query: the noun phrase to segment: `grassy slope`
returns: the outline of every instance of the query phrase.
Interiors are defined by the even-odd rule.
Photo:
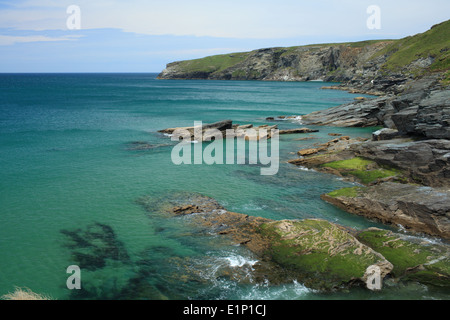
[[[430,56],[435,59],[432,65],[428,69],[409,70],[415,74],[419,75],[430,72],[443,71],[446,76],[446,81],[450,83],[450,20],[449,20],[435,26],[426,32],[398,40],[372,40],[349,43],[321,44],[315,44],[304,46],[298,46],[283,48],[277,48],[277,50],[282,56],[294,54],[298,54],[299,49],[328,46],[333,46],[344,45],[352,47],[362,47],[384,41],[391,41],[389,45],[374,55],[371,59],[384,55],[388,57],[386,62],[381,69],[386,73],[398,72],[419,58],[426,58]],[[211,56],[199,59],[182,61],[178,63],[178,67],[187,73],[196,72],[214,73],[223,71],[244,61],[255,51],[250,52],[244,52]]]
[[[226,69],[231,67],[243,61],[247,58],[250,53],[248,52],[244,52],[242,53],[238,53],[218,55],[192,60],[188,60],[180,62],[179,67],[188,72],[219,72]]]
[[[374,56],[375,57],[382,55],[389,55],[388,59],[382,68],[386,72],[399,71],[403,68],[419,58],[433,57],[435,59],[433,63],[429,68],[428,71],[446,71],[450,69],[450,19],[440,24],[436,25],[426,32],[398,40],[389,45]],[[417,71],[415,72],[426,72],[427,70]]]

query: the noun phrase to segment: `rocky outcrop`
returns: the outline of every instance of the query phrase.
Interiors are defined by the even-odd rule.
[[[313,148],[308,148],[300,150],[296,153],[301,157],[287,161],[292,164],[309,168],[313,168],[317,170],[322,170],[329,171],[323,165],[330,162],[347,160],[355,158],[355,153],[349,150],[350,146],[361,143],[365,139],[351,139],[347,136],[342,136],[342,137],[331,140],[325,143],[315,144]]]
[[[446,89],[444,90],[435,90],[430,92],[427,96],[422,99],[407,101],[405,98],[396,100],[395,103],[399,105],[401,104],[405,107],[391,116],[392,121],[399,132],[412,135],[421,136],[428,138],[443,139],[450,139],[450,90]]]
[[[369,100],[358,101],[302,116],[302,122],[306,124],[346,127],[363,127],[380,126],[397,130],[400,135],[407,135],[427,138],[450,139],[450,89],[439,84],[436,76],[431,76],[417,81],[408,82],[408,88],[400,95],[381,97]]]
[[[417,232],[449,239],[450,235],[450,193],[442,187],[449,188],[449,174],[450,140],[436,139],[417,141],[410,139],[403,139],[372,141],[365,141],[335,139],[314,149],[299,150],[300,158],[288,161],[293,164],[340,176],[348,180],[361,183],[369,187],[349,188],[335,191],[330,194],[322,195],[322,199],[348,212],[393,225],[401,225],[411,232]]]
[[[373,160],[380,164],[400,169],[412,181],[423,185],[435,187],[450,187],[450,140],[444,139],[433,139],[416,141],[409,139],[391,139],[393,140],[371,141],[353,144],[348,148],[357,156]]]
[[[202,126],[192,127],[180,127],[164,129],[157,131],[171,137],[176,132],[182,136],[184,131],[191,141],[199,139],[202,141],[211,141],[213,137],[216,138],[226,138],[227,136],[241,138],[248,140],[270,139],[274,131],[277,131],[279,135],[290,134],[300,134],[318,132],[320,130],[305,128],[298,128],[282,130],[278,130],[278,125],[262,125],[255,127],[251,124],[241,125],[237,124],[233,124],[231,120],[225,120],[210,124],[202,124]],[[216,136],[211,130],[213,129],[218,130],[221,134],[220,136]]]
[[[404,184],[389,182],[385,182],[377,185],[361,188],[354,188],[355,193],[335,194],[322,195],[322,199],[339,207],[350,213],[364,216],[368,218],[377,220],[387,224],[400,225],[408,230],[419,233],[450,239],[450,191],[408,184]]]
[[[439,287],[450,287],[450,252],[448,246],[432,243],[419,238],[413,238],[390,231],[373,228],[357,233],[357,239],[380,253],[394,265],[391,274],[395,277],[400,277],[406,280],[417,281],[421,283],[429,284]]]
[[[449,270],[448,265],[448,247],[444,245],[416,244],[411,239],[379,229],[372,229],[357,231],[322,219],[288,220],[277,221],[228,211],[215,200],[203,195],[194,193],[178,193],[157,198],[149,197],[138,200],[151,215],[161,214],[169,218],[179,218],[182,213],[183,224],[190,225],[197,236],[203,234],[220,236],[230,240],[233,245],[246,248],[252,252],[257,260],[253,262],[251,268],[245,271],[251,273],[252,283],[269,283],[274,284],[289,283],[295,280],[312,289],[323,291],[343,289],[353,286],[369,286],[372,270],[378,270],[381,284],[386,277],[395,277],[395,280],[418,281],[428,284],[448,287]],[[227,276],[233,279],[240,279],[238,275],[239,269],[227,269]],[[428,273],[422,276],[424,269]]]
[[[366,101],[357,101],[328,109],[315,112],[302,116],[302,122],[306,124],[342,127],[365,127],[380,126],[384,125],[384,117],[386,102],[389,98],[384,97]]]
[[[298,280],[310,287],[317,288],[318,286],[329,289],[347,286],[353,282],[366,282],[368,277],[368,271],[375,266],[380,269],[380,278],[383,279],[393,268],[392,264],[381,255],[359,241],[342,227],[324,220],[310,219],[298,221],[286,220],[266,223],[261,226],[262,234],[269,240],[268,251],[272,259],[284,267],[294,271],[297,275]]]
[[[177,131],[181,133],[183,132],[187,132],[189,136],[192,140],[196,140],[196,134],[201,137],[202,141],[207,141],[211,138],[209,134],[206,134],[208,130],[213,129],[220,131],[222,133],[222,137],[226,137],[226,130],[232,129],[232,120],[224,120],[210,124],[202,124],[201,126],[183,127],[170,128],[159,130],[158,132],[168,135],[172,135]]]
[[[362,74],[367,77],[374,77],[385,58],[370,59],[377,53],[388,45],[391,41],[377,41],[368,43],[321,45],[285,48],[267,48],[245,53],[216,56],[212,59],[205,58],[196,60],[175,62],[168,64],[158,77],[160,79],[211,79],[236,80],[297,81],[319,80],[328,81],[349,81],[357,74]]]
[[[219,55],[193,60],[169,63],[166,69],[161,72],[158,79],[206,79],[239,80],[296,81],[320,81],[343,82],[336,89],[346,90],[355,93],[365,93],[377,95],[383,95],[387,93],[397,95],[409,87],[408,81],[436,74],[441,75],[448,84],[448,44],[444,39],[448,39],[450,19],[432,27],[431,29],[423,33],[397,40],[379,40],[350,43],[314,45],[284,48],[268,48],[247,52]]]

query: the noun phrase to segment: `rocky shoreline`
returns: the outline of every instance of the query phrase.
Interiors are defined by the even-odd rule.
[[[442,87],[436,79],[425,79],[411,84],[401,95],[392,95],[371,99],[362,99],[352,103],[307,115],[270,117],[265,120],[272,122],[290,120],[307,124],[333,126],[384,126],[373,134],[372,139],[354,138],[331,133],[333,140],[297,152],[299,158],[288,161],[293,165],[302,166],[335,175],[360,184],[354,187],[338,190],[322,195],[322,199],[350,213],[362,216],[400,229],[396,232],[372,228],[360,231],[349,229],[330,222],[318,219],[276,221],[230,212],[208,197],[196,196],[174,206],[167,205],[163,211],[170,216],[187,216],[195,229],[201,226],[212,233],[230,238],[237,245],[244,246],[259,257],[259,262],[252,269],[254,278],[259,282],[284,283],[295,280],[310,288],[321,291],[336,290],[353,286],[364,286],[372,290],[369,279],[374,268],[379,271],[381,284],[388,279],[395,281],[412,281],[445,288],[450,287],[450,251],[447,242],[450,238],[450,133],[448,125],[450,110],[448,87]],[[202,133],[212,128],[248,130],[254,126],[250,124],[238,125],[229,120],[205,125],[202,129]],[[290,130],[285,130],[284,134],[317,132],[306,127]],[[439,244],[427,241],[420,236],[437,237]],[[255,129],[266,128],[277,129],[277,125],[264,125]],[[160,130],[169,135],[178,128]]]
[[[449,269],[449,248],[445,244],[450,238],[450,91],[448,86],[443,86],[436,75],[401,84],[405,89],[399,94],[392,94],[397,88],[389,90],[386,95],[371,99],[356,99],[352,103],[304,115],[268,117],[267,122],[291,121],[309,125],[349,127],[365,127],[382,126],[383,128],[373,133],[372,139],[354,138],[331,133],[332,140],[297,152],[298,158],[288,161],[292,164],[336,175],[359,184],[355,187],[338,190],[322,195],[322,199],[348,212],[398,228],[407,234],[440,238],[444,245],[412,243],[405,234],[376,229],[359,231],[347,229],[327,221],[313,219],[300,221],[294,220],[276,221],[230,212],[212,201],[189,202],[168,210],[174,215],[191,215],[195,225],[201,225],[220,235],[226,235],[238,244],[246,247],[261,258],[259,265],[255,267],[255,277],[273,282],[298,280],[313,289],[330,290],[368,282],[368,270],[376,266],[381,269],[381,278],[390,277],[417,281],[445,287],[450,286]],[[223,131],[233,129],[245,136],[246,130],[278,129],[277,125],[255,127],[251,124],[239,125],[227,120],[205,125],[200,129],[204,133],[213,128]],[[307,128],[298,128],[279,132],[285,134],[318,132]],[[192,135],[195,127],[163,129],[159,132],[170,135],[177,129],[187,129]],[[406,255],[407,267],[396,261],[397,255]],[[415,255],[427,252],[420,261],[414,261]],[[350,272],[340,273],[341,268]],[[388,252],[390,260],[383,255]],[[391,242],[402,245],[391,246]],[[314,267],[307,261],[314,262]]]
[[[345,289],[356,286],[365,287],[371,290],[382,290],[383,282],[415,281],[421,283],[446,288],[450,287],[450,271],[449,267],[450,249],[447,245],[432,243],[420,238],[416,238],[386,230],[371,228],[359,231],[320,219],[286,220],[277,221],[229,211],[212,198],[196,193],[170,194],[158,201],[145,199],[138,201],[149,213],[162,215],[169,219],[180,218],[198,234],[215,235],[228,239],[232,245],[246,247],[257,259],[249,271],[252,283],[263,283],[280,284],[298,281],[311,289],[321,292],[326,292]],[[227,277],[239,279],[239,267],[227,271]],[[378,271],[379,287],[372,287],[372,270]]]
[[[366,141],[345,139],[335,139],[315,149],[300,150],[298,159],[291,160],[290,163],[341,176],[362,183],[362,187],[338,191],[322,196],[322,199],[350,212],[393,225],[400,225],[410,231],[450,239],[450,117],[450,87],[443,86],[436,77],[427,77],[407,84],[407,88],[400,94],[359,101],[302,116],[303,123],[308,124],[347,127],[360,127],[383,126],[384,128],[375,132],[371,140]]]
[[[303,81],[315,80],[342,81],[341,85],[321,87],[322,89],[343,90],[353,93],[375,95],[375,98],[358,97],[350,103],[304,115],[275,116],[266,118],[267,122],[292,121],[306,125],[344,127],[382,127],[373,133],[372,139],[353,138],[337,135],[330,141],[301,150],[295,150],[299,158],[288,161],[290,164],[332,174],[357,183],[355,187],[338,190],[322,195],[322,199],[350,213],[372,219],[399,230],[395,232],[380,229],[350,230],[324,220],[295,220],[275,221],[228,212],[225,208],[202,209],[202,205],[189,203],[172,210],[174,214],[191,215],[196,225],[202,225],[219,234],[228,236],[238,244],[246,247],[261,258],[255,269],[256,277],[274,282],[297,279],[310,288],[321,290],[331,290],[358,284],[368,284],[369,270],[379,268],[381,279],[392,278],[396,281],[410,280],[450,288],[449,252],[448,241],[450,237],[450,88],[446,63],[448,48],[439,49],[435,55],[417,53],[411,56],[411,51],[421,52],[424,39],[441,48],[440,35],[448,33],[449,20],[421,34],[394,42],[381,41],[358,44],[331,45],[264,49],[246,53],[172,63],[159,75],[159,79],[215,79],[238,80]],[[441,244],[425,242],[421,236],[436,237]],[[209,69],[215,60],[220,60],[225,67]],[[283,134],[307,132],[307,128],[300,128]],[[239,128],[229,121],[228,128]],[[208,72],[203,72],[204,65],[208,65]],[[240,129],[248,129],[253,125],[246,125]],[[406,42],[411,45],[402,46]]]

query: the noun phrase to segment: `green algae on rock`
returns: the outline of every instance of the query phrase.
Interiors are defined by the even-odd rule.
[[[322,289],[329,290],[347,286],[355,283],[366,282],[368,277],[367,270],[373,266],[377,266],[381,272],[380,277],[384,278],[392,269],[392,264],[380,254],[360,242],[342,227],[324,220],[314,219],[297,221],[288,220],[266,223],[261,226],[261,232],[268,240],[270,244],[268,252],[272,259],[281,265],[296,272],[299,279],[309,287],[316,289]]]
[[[450,251],[448,246],[431,243],[419,238],[408,237],[385,230],[374,228],[370,228],[359,233],[357,237],[361,242],[369,246],[387,258],[392,263],[394,267],[391,273],[394,277],[404,280],[410,280],[442,287],[450,287]]]
[[[356,157],[351,159],[345,160],[336,161],[323,164],[322,166],[330,168],[337,170],[344,176],[352,176],[356,178],[364,184],[368,184],[376,182],[378,179],[393,178],[400,178],[402,174],[400,170],[394,168],[382,167],[376,164],[375,161],[370,160],[359,157]]]
[[[334,198],[343,197],[347,197],[351,198],[359,196],[358,195],[358,189],[361,189],[358,187],[353,187],[349,188],[344,188],[333,191],[327,194],[327,196]]]

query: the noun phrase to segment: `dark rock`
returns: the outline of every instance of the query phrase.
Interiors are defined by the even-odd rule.
[[[203,141],[208,141],[211,137],[204,134],[210,129],[216,129],[222,132],[222,137],[226,137],[226,130],[231,129],[232,129],[232,120],[224,120],[222,121],[217,122],[210,124],[204,124],[203,123],[201,127],[185,127],[169,128],[157,131],[166,134],[173,134],[175,131],[180,130],[184,130],[190,133],[192,139],[196,138],[195,137],[195,131],[197,130],[201,131]]]
[[[311,113],[302,117],[302,121],[306,124],[351,127],[383,126],[389,128],[398,130],[400,135],[409,135],[422,137],[430,139],[450,139],[450,90],[440,87],[435,76],[431,76],[424,79],[408,82],[408,89],[400,95],[383,97],[356,103],[355,102],[324,110]]]
[[[368,141],[364,143],[354,144],[350,145],[350,151],[354,152],[355,155],[373,160],[379,164],[386,165],[400,169],[410,177],[410,179],[424,185],[435,187],[450,187],[450,140],[442,139],[435,139],[419,141],[414,141],[406,139],[393,139],[395,140],[377,141]]]
[[[384,128],[377,131],[372,134],[372,139],[373,141],[388,140],[394,139],[399,137],[400,135],[400,133],[395,129]]]
[[[173,212],[178,215],[185,215],[199,212],[203,211],[196,205],[185,205],[183,206],[175,207],[173,208]]]
[[[407,184],[402,184],[389,182],[385,182],[380,184],[363,188],[355,188],[356,194],[340,196],[341,195],[333,196],[333,194],[323,195],[322,199],[337,206],[345,211],[380,221],[387,224],[400,225],[411,231],[441,237],[446,239],[450,239],[450,192],[446,190]]]
[[[294,129],[280,130],[279,132],[280,136],[282,134],[293,134],[304,133],[308,133],[319,132],[319,130],[312,129],[306,128],[298,128]]]
[[[127,150],[134,151],[142,151],[154,149],[162,147],[171,146],[170,144],[152,144],[145,141],[134,141],[130,143],[129,143],[127,147]]]

